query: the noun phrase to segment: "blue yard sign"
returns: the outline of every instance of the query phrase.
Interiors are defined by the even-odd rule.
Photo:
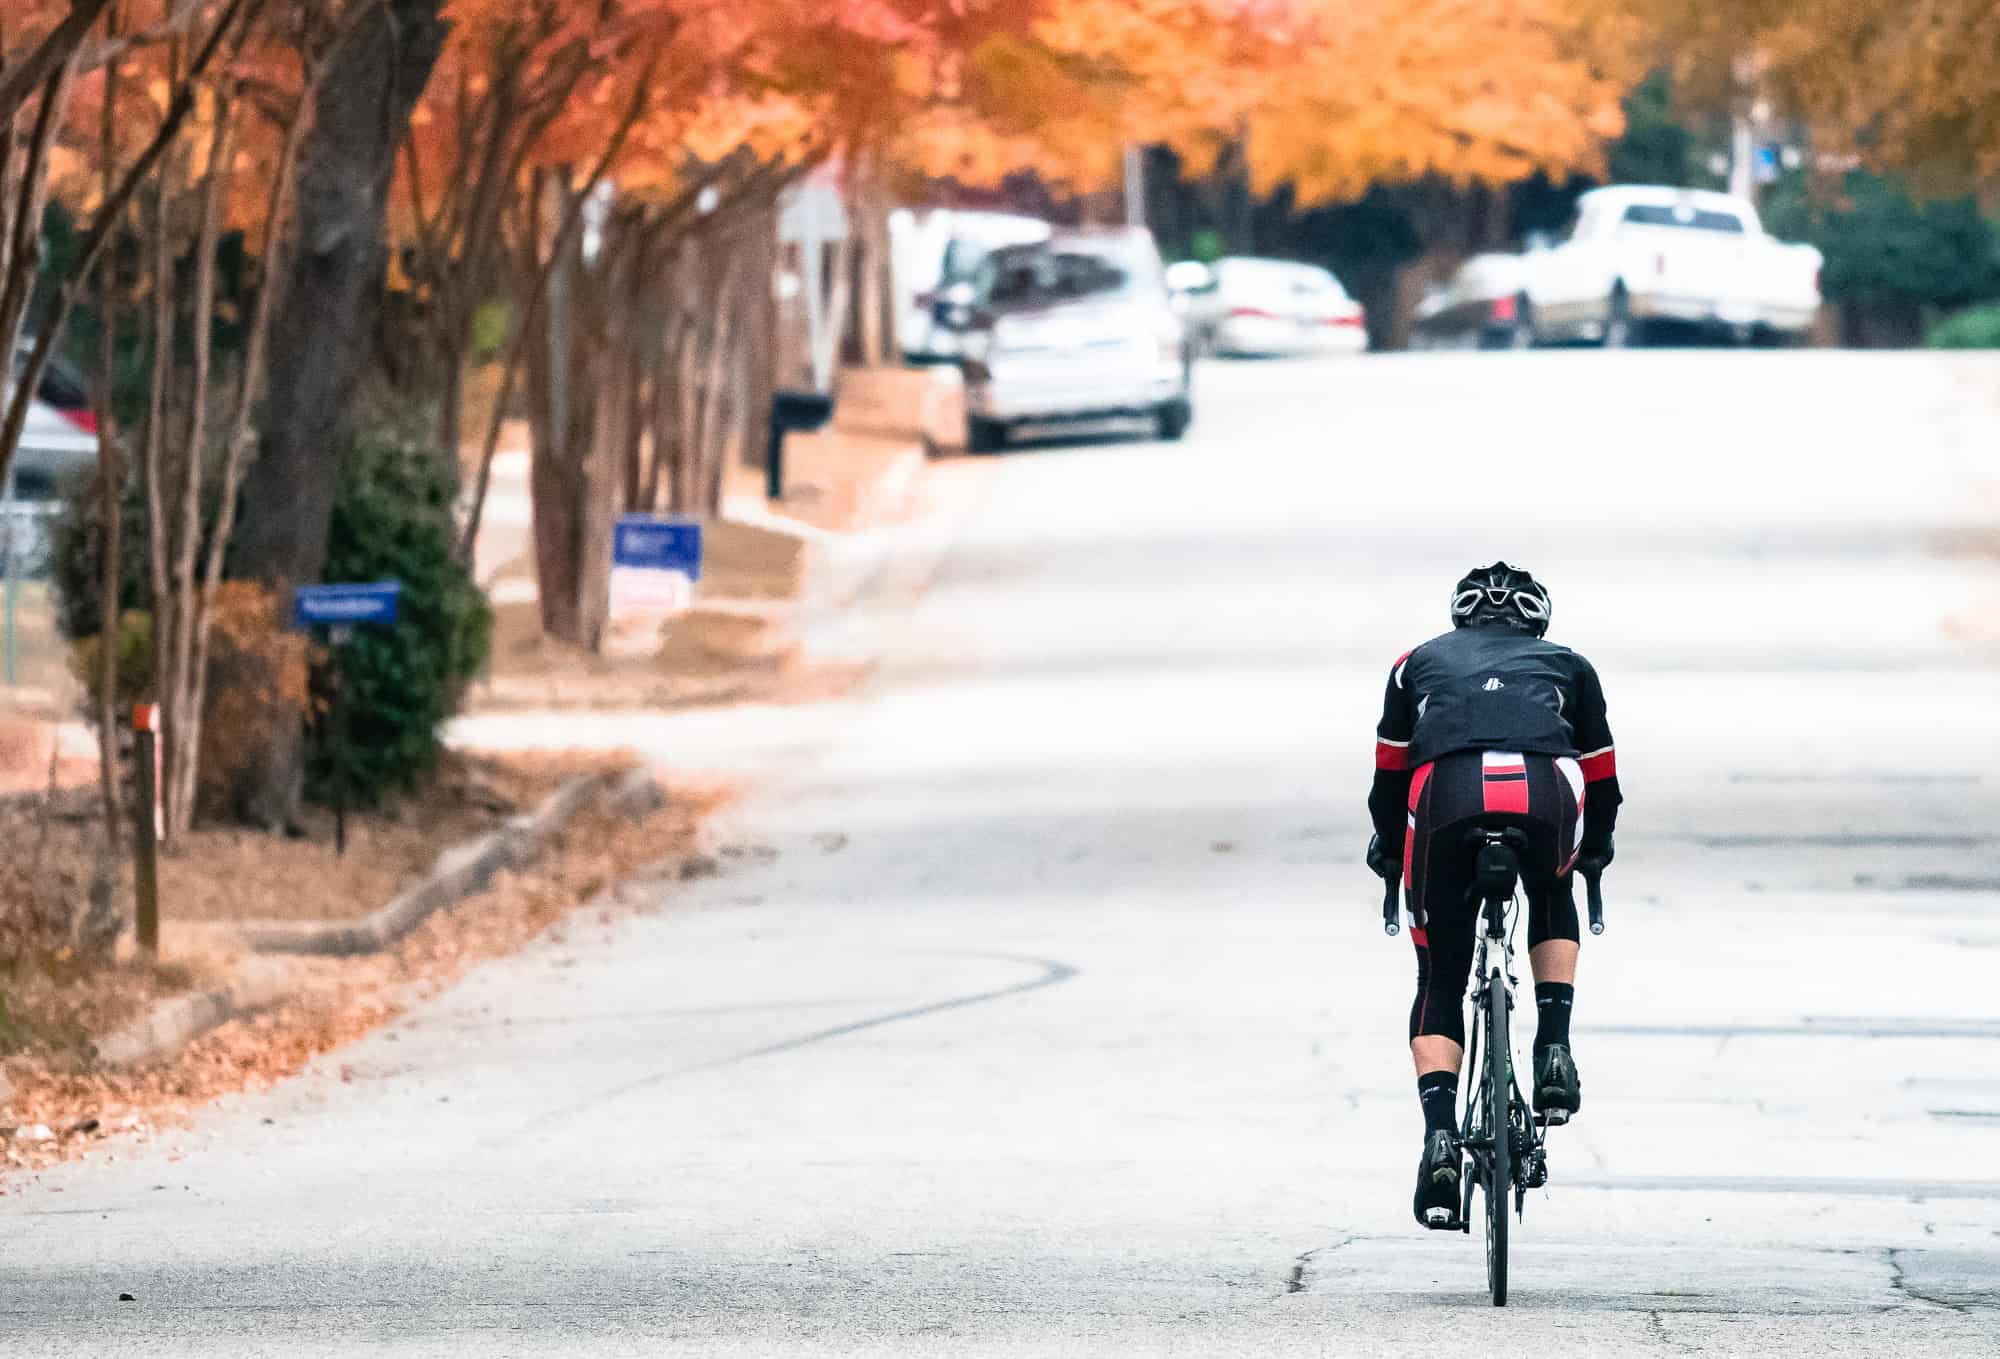
[[[374,583],[297,586],[294,594],[294,623],[301,628],[318,625],[346,628],[359,624],[388,625],[397,621],[401,585],[400,581],[391,580]]]
[[[692,581],[701,578],[702,533],[699,521],[646,514],[626,514],[619,517],[614,529],[613,566],[642,570],[679,572]]]
[[[357,625],[380,626],[393,625],[398,618],[401,581],[388,580],[371,583],[304,585],[294,590],[293,612],[295,627],[325,626],[332,643],[333,697],[328,719],[331,730],[335,771],[335,854],[344,855],[346,840],[346,813],[351,772],[348,753],[351,740],[347,681],[344,671],[349,642]]]

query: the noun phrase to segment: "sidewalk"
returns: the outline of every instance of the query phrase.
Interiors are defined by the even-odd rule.
[[[76,787],[96,778],[97,747],[92,732],[79,718],[84,692],[70,672],[68,649],[56,630],[54,609],[45,580],[20,583],[13,616],[13,682],[0,672],[0,796],[46,791],[53,771],[58,788]]]
[[[490,672],[473,688],[467,712],[635,708],[666,709],[748,701],[793,702],[828,696],[853,679],[851,666],[819,663],[802,643],[806,621],[820,611],[850,602],[887,547],[878,530],[904,522],[912,512],[926,454],[916,440],[837,432],[793,436],[787,443],[785,500],[766,501],[762,468],[733,467],[725,487],[723,517],[704,526],[704,569],[690,610],[667,621],[656,644],[625,629],[601,655],[549,639],[541,632],[534,572],[528,454],[512,429],[496,459],[474,569],[494,604],[496,623]]]

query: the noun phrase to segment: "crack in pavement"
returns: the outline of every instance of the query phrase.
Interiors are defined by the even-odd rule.
[[[1305,1291],[1307,1286],[1306,1277],[1314,1258],[1323,1254],[1330,1255],[1354,1243],[1360,1237],[1351,1235],[1327,1246],[1313,1248],[1297,1255],[1294,1264],[1286,1282],[1285,1297]]]
[[[1672,1335],[1665,1322],[1663,1309],[1648,1309],[1648,1333],[1662,1345],[1671,1350],[1681,1353],[1695,1353],[1700,1348]]]
[[[1028,964],[1042,968],[1041,975],[1004,987],[964,995],[868,1017],[757,1047],[751,1050],[656,1072],[602,1091],[527,1122],[513,1134],[495,1140],[494,1145],[510,1142],[513,1137],[552,1120],[575,1116],[638,1091],[682,1077],[792,1051],[875,1028],[1017,996],[1066,982],[1079,974],[1077,967],[1055,960],[1011,954],[972,954],[963,956]]]
[[[1890,1284],[1893,1291],[1905,1297],[1962,1315],[1969,1315],[1971,1310],[1967,1305],[1928,1295],[1913,1288],[1910,1284],[1900,1256],[1903,1252],[1897,1248],[1884,1248],[1882,1254],[1892,1271]]]

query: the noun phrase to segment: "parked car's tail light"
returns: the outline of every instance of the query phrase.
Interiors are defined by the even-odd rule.
[[[1515,297],[1508,295],[1493,299],[1490,305],[1490,319],[1496,323],[1512,323],[1518,319],[1518,309]]]
[[[1232,307],[1229,311],[1228,316],[1233,319],[1246,319],[1275,320],[1279,319],[1276,314],[1268,310],[1252,306],[1239,305]]]
[[[58,410],[60,415],[83,432],[95,435],[99,432],[96,411],[87,405]]]
[[[1322,324],[1339,327],[1359,327],[1363,325],[1363,313],[1361,308],[1354,307],[1345,311],[1328,315],[1322,318]]]

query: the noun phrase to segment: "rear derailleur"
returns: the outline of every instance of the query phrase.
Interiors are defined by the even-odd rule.
[[[1520,1169],[1520,1185],[1526,1189],[1541,1189],[1548,1181],[1545,1151],[1534,1137],[1531,1129],[1515,1125],[1511,1130],[1511,1149],[1514,1162]]]

